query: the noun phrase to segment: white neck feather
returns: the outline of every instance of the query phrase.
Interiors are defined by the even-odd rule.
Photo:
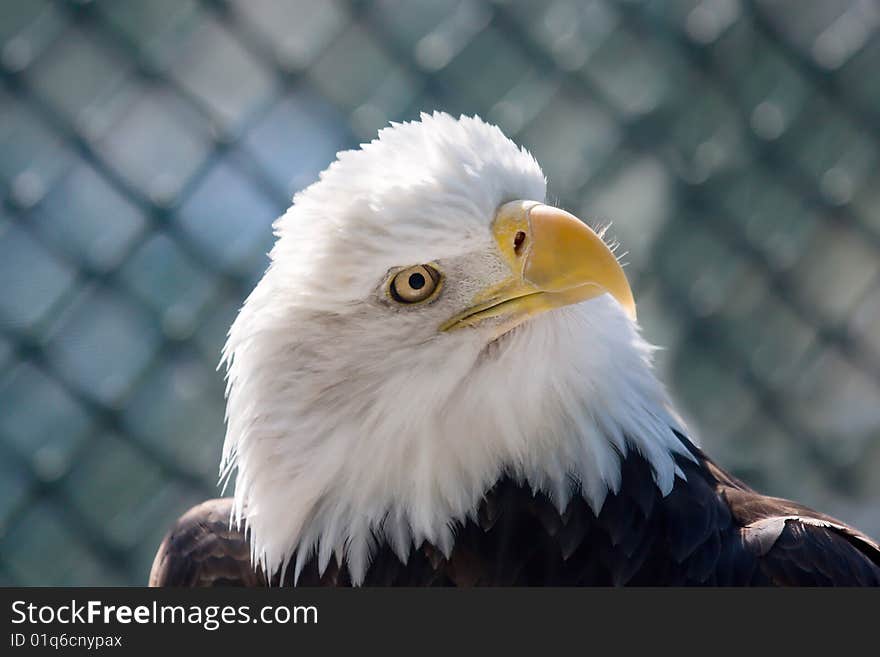
[[[448,555],[453,546],[455,525],[475,513],[484,493],[505,473],[547,493],[562,511],[572,495],[582,495],[597,514],[609,492],[620,490],[620,457],[634,448],[650,462],[659,491],[667,495],[680,473],[673,456],[691,457],[673,431],[684,431],[651,367],[652,350],[617,304],[607,296],[545,314],[520,327],[486,349],[477,339],[469,348],[443,349],[442,338],[418,364],[395,362],[393,354],[382,362],[383,371],[359,365],[359,354],[347,352],[344,342],[322,346],[320,340],[290,346],[290,327],[282,312],[271,318],[274,289],[271,269],[232,327],[225,354],[228,366],[228,425],[223,462],[224,477],[236,469],[235,520],[249,529],[255,558],[268,573],[285,568],[294,554],[296,574],[315,553],[322,573],[334,553],[339,563],[346,563],[356,585],[364,579],[376,541],[387,541],[404,563],[412,549],[427,540]],[[333,373],[315,363],[336,362]]]

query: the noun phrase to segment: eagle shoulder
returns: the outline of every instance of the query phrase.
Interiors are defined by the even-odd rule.
[[[880,586],[880,547],[866,536],[846,525],[820,518],[797,515],[766,517],[743,527],[741,531],[745,544],[757,555],[760,568],[774,585],[849,586]]]
[[[192,508],[180,517],[164,538],[158,550],[150,572],[149,587],[259,586],[267,584],[263,573],[251,567],[249,544],[246,535],[230,524],[233,500],[229,498],[220,498],[206,501]]]
[[[745,549],[755,557],[759,570],[771,585],[790,586],[880,586],[880,546],[860,531],[834,518],[788,500],[761,495],[748,489],[726,489],[723,493],[740,527],[740,535]]]

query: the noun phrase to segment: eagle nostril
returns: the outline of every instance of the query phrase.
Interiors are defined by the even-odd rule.
[[[514,252],[516,255],[520,255],[526,238],[526,233],[523,231],[518,231],[515,236],[514,241]]]

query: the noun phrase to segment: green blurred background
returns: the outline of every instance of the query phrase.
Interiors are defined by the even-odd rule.
[[[614,221],[611,231],[624,245],[646,335],[661,346],[661,373],[710,454],[762,491],[799,500],[880,535],[880,6],[871,0],[732,0],[497,2],[468,1],[114,0],[87,2],[1,0],[0,13],[0,584],[144,584],[156,546],[172,519],[195,502],[214,494],[223,427],[223,381],[216,369],[223,337],[237,309],[267,264],[272,221],[339,151],[370,139],[383,124],[435,109],[482,115],[532,150],[549,176],[552,200],[594,222]]]

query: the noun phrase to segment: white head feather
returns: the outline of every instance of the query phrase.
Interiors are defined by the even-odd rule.
[[[387,540],[402,560],[426,539],[448,554],[457,524],[475,512],[484,493],[506,472],[549,494],[561,510],[573,494],[582,495],[597,513],[608,492],[620,489],[620,455],[635,448],[651,462],[658,488],[668,494],[679,472],[672,456],[684,451],[672,430],[683,430],[651,368],[651,348],[617,302],[607,295],[543,314],[495,341],[480,328],[441,333],[437,326],[466,307],[475,292],[505,275],[489,227],[500,204],[517,199],[545,200],[546,181],[535,159],[481,119],[435,113],[412,123],[394,124],[358,150],[342,152],[316,183],[295,196],[293,206],[275,224],[277,238],[268,270],[246,301],[230,330],[223,356],[228,368],[227,430],[221,469],[226,478],[235,472],[235,521],[248,527],[255,559],[269,573],[284,568],[295,553],[297,571],[316,552],[322,572],[333,555],[347,564],[355,584],[363,580],[376,540]],[[442,295],[433,303],[404,308],[389,301],[384,288],[391,268],[437,262],[445,274]]]

